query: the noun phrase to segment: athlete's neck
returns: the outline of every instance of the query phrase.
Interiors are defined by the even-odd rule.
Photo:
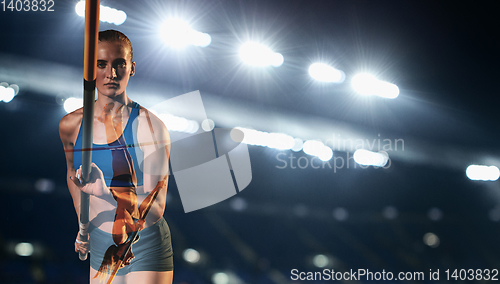
[[[106,106],[107,105],[112,103],[113,105],[112,110],[111,108],[111,113],[115,113],[116,110],[122,106],[132,106],[133,101],[127,96],[124,94],[125,95],[113,98],[111,98],[103,95],[99,95],[98,98],[95,103],[94,111],[95,115],[99,115]]]

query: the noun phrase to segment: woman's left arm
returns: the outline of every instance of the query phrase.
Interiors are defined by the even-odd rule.
[[[157,217],[162,216],[166,205],[166,198],[169,170],[170,139],[168,130],[160,119],[142,107],[139,118],[137,132],[137,138],[140,148],[144,154],[144,159],[138,163],[142,163],[141,168],[143,172],[143,192],[140,193],[148,195],[141,205],[140,212],[144,210],[146,206],[150,205],[150,211]]]

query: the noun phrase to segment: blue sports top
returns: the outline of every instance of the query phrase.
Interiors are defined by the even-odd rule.
[[[141,148],[134,146],[133,127],[133,123],[139,114],[140,106],[137,102],[133,102],[130,115],[122,134],[118,140],[108,144],[92,144],[92,161],[100,168],[103,173],[106,185],[109,187],[111,184],[114,176],[113,171],[113,156],[112,151],[121,150],[125,149],[131,156],[136,176],[136,186],[140,186],[143,185],[143,173],[140,168],[139,165],[136,151],[141,152],[138,154],[142,154]],[[79,168],[82,162],[82,127],[81,125],[75,145],[73,156],[73,161],[75,169]],[[127,182],[121,181],[117,182],[115,176],[114,186],[120,186],[129,187],[133,185],[129,178]]]

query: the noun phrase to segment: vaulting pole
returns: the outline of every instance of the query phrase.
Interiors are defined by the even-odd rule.
[[[84,183],[88,181],[90,176],[92,160],[93,126],[94,116],[94,104],[95,98],[96,76],[97,54],[98,33],[99,25],[99,14],[100,0],[86,0],[85,17],[85,35],[84,58],[84,91],[83,114],[82,151],[82,178]],[[88,241],[89,211],[89,195],[81,191],[80,216],[80,229],[79,233],[81,241]],[[80,252],[78,257],[82,260],[86,260],[87,255]]]

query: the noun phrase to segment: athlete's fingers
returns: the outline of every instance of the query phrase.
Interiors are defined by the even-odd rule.
[[[89,241],[82,241],[80,238],[80,234],[78,233],[76,238],[75,241],[75,252],[80,252],[84,254],[88,253],[90,245]]]
[[[76,174],[77,178],[81,180],[82,174],[82,165],[80,165],[80,167],[76,170]]]
[[[70,178],[77,187],[81,189],[83,186],[83,185],[80,180],[76,177],[74,176],[70,176]]]
[[[87,254],[88,252],[88,247],[82,246],[78,244],[77,243],[75,240],[75,252],[81,252],[83,254]]]
[[[77,186],[81,187],[83,185],[82,180],[82,166],[80,166],[75,172],[75,176],[70,177],[70,178]]]
[[[88,251],[88,247],[81,244],[77,244],[79,243],[76,241],[75,242],[75,252],[81,252],[82,254],[86,254]]]
[[[76,239],[75,242],[75,252],[80,252],[84,254],[87,254],[89,250],[90,244],[89,242],[83,242],[78,239]]]

